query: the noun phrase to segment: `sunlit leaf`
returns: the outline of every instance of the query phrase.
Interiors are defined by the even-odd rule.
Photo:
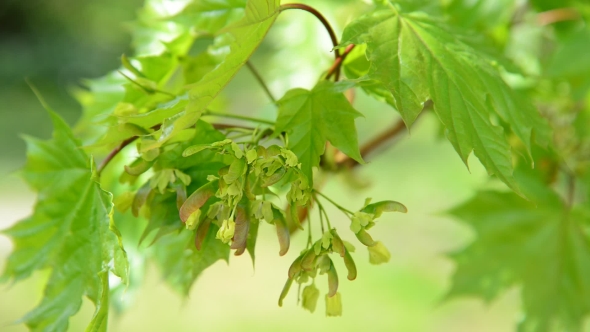
[[[128,264],[118,231],[112,218],[113,211],[112,194],[102,190],[93,173],[91,161],[80,148],[67,124],[56,113],[50,112],[55,129],[53,138],[47,142],[27,137],[28,151],[28,160],[22,174],[27,181],[39,194],[33,215],[3,232],[14,240],[15,248],[9,259],[2,279],[16,281],[29,277],[35,270],[49,268],[51,273],[40,304],[22,319],[32,331],[67,331],[69,318],[81,308],[83,296],[87,296],[96,306],[95,315],[89,327],[93,331],[105,331],[108,314],[109,272],[113,272],[126,283],[128,278]]]
[[[187,296],[191,287],[198,276],[207,268],[219,260],[229,261],[230,246],[214,238],[218,228],[215,224],[211,224],[205,237],[200,250],[195,249],[195,233],[186,230],[176,234],[170,234],[163,237],[154,245],[154,257],[162,272],[167,282],[175,289]]]
[[[549,140],[549,128],[528,100],[514,91],[504,82],[488,56],[473,48],[456,37],[457,33],[444,24],[421,12],[405,13],[388,0],[387,5],[357,19],[347,26],[343,34],[342,46],[353,44],[367,44],[366,54],[370,64],[369,72],[358,80],[366,80],[380,91],[387,90],[391,95],[391,101],[409,127],[414,122],[429,99],[433,101],[435,111],[446,129],[446,135],[465,164],[472,151],[478,157],[489,173],[495,175],[515,191],[519,191],[513,176],[511,150],[502,127],[494,122],[501,121],[507,123],[529,151],[534,140],[541,145],[546,145]]]
[[[220,65],[212,71],[208,73],[199,81],[194,84],[189,91],[191,102],[188,107],[186,116],[190,118],[190,114],[203,112],[210,103],[222,90],[245,63],[260,44],[277,17],[279,4],[279,0],[250,0],[247,4],[244,17],[238,21],[226,28],[223,32],[231,35],[233,41],[229,46],[231,50]]]
[[[354,120],[361,115],[350,104],[342,92],[345,88],[351,86],[344,84],[336,84],[326,81],[317,84],[311,91],[303,89],[295,89],[288,91],[286,95],[278,101],[279,111],[275,130],[276,134],[286,131],[289,135],[289,147],[297,156],[302,165],[302,170],[311,183],[313,177],[311,168],[319,166],[320,156],[324,153],[327,140],[337,148],[359,162],[363,162],[358,147],[358,142]]]

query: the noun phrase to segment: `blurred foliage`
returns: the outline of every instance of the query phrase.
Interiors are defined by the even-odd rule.
[[[142,0],[129,0],[123,1],[107,0],[98,2],[89,0],[54,0],[50,1],[34,0],[27,1],[5,0],[0,3],[0,68],[0,98],[2,102],[0,108],[0,151],[6,163],[21,164],[24,160],[24,142],[17,136],[22,133],[49,136],[51,125],[46,114],[25,82],[26,77],[37,86],[52,105],[72,123],[79,115],[80,107],[71,96],[71,89],[81,84],[83,78],[100,76],[119,65],[119,58],[122,53],[129,51],[129,43],[130,37],[126,26],[135,16],[136,9],[142,4]]]
[[[221,176],[228,186],[245,173],[240,161],[248,151],[228,146],[218,150],[239,160],[214,159],[210,150],[186,159],[180,158],[186,148],[205,150],[224,138],[198,118],[217,119],[228,114],[259,116],[264,123],[279,114],[277,127],[293,136],[288,146],[304,164],[304,175],[311,179],[326,139],[358,161],[356,136],[336,135],[337,116],[318,121],[305,111],[327,108],[311,97],[320,88],[312,88],[332,62],[330,41],[315,19],[291,11],[279,16],[275,5],[268,7],[241,0],[149,1],[134,15],[138,2],[51,1],[34,3],[4,1],[0,14],[2,28],[0,62],[4,69],[0,82],[2,105],[3,157],[20,162],[22,151],[15,132],[43,134],[47,130],[43,115],[22,79],[27,76],[71,123],[80,109],[67,94],[73,94],[84,110],[74,130],[89,151],[101,156],[125,140],[139,135],[137,155],[123,154],[110,165],[127,171],[121,176],[105,173],[101,184],[113,191],[119,211],[114,214],[137,270],[145,272],[147,257],[151,257],[160,268],[165,281],[186,295],[201,272],[218,260],[228,260],[229,248],[214,238],[235,226],[225,220],[198,234],[183,231],[176,214],[179,197],[200,187],[219,167],[230,166]],[[588,56],[590,7],[586,1],[486,1],[451,0],[347,1],[306,1],[325,14],[342,35],[342,45],[359,44],[345,62],[344,73],[366,93],[389,104],[410,126],[421,113],[428,113],[427,100],[432,100],[444,132],[465,164],[473,149],[487,170],[530,201],[503,190],[479,190],[472,199],[449,212],[473,228],[477,236],[469,246],[450,255],[457,265],[448,296],[474,295],[490,302],[512,287],[519,286],[523,305],[521,331],[581,330],[588,310],[588,268],[590,264],[587,229],[590,203],[590,60]],[[337,277],[331,260],[322,267],[297,275],[296,281],[304,284],[312,273],[327,272],[332,300],[326,300],[328,315],[340,315],[347,297],[336,293]],[[275,109],[258,89],[249,89],[255,84],[252,75],[239,69],[247,58],[261,71],[272,93],[302,87],[288,92]],[[356,268],[347,258],[343,243],[327,233],[305,253],[311,256],[341,250],[351,280],[356,276]],[[279,161],[276,168],[297,165],[283,149],[279,157],[256,151],[254,159]],[[374,244],[358,233],[374,225],[358,210],[352,220],[362,242]],[[303,307],[314,312],[318,295],[315,287],[303,291]],[[392,254],[379,246],[369,250],[371,262],[387,262]],[[308,198],[307,188],[293,171],[286,178],[302,189],[289,197]],[[18,241],[17,254],[31,241],[17,227],[8,232]],[[286,247],[283,218],[275,224],[283,254]],[[95,280],[87,293],[103,316]],[[187,174],[194,183],[181,185],[167,168]],[[147,227],[136,227],[126,208],[146,218]],[[351,107],[342,125],[350,135],[356,111]],[[301,124],[314,123],[302,138],[292,134]],[[145,238],[154,245],[139,253],[134,250]],[[143,278],[131,278],[130,294],[139,288]],[[303,142],[319,131],[311,152]],[[112,285],[112,298],[124,292],[125,285]],[[194,242],[212,250],[210,257],[195,249]],[[345,101],[340,90],[329,106]],[[18,276],[18,265],[9,265],[8,275]],[[115,309],[122,310],[130,304],[114,300]],[[361,141],[375,129],[359,130]],[[199,219],[202,204],[190,209]],[[217,196],[225,201],[224,194],[223,179]],[[195,136],[194,124],[202,133],[210,133],[203,137]],[[396,49],[382,50],[393,39]],[[472,126],[454,127],[457,119]],[[513,160],[518,160],[518,167],[512,179]],[[217,33],[227,27],[231,35]],[[119,24],[136,16],[134,23]],[[253,253],[254,243],[248,242],[248,250]]]

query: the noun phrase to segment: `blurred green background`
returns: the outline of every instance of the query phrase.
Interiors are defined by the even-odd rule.
[[[389,264],[378,266],[369,265],[367,251],[359,245],[354,256],[359,268],[359,277],[353,282],[343,280],[340,287],[344,305],[344,316],[339,318],[325,318],[322,299],[315,314],[311,314],[296,305],[295,292],[291,292],[283,308],[277,307],[277,299],[286,278],[286,271],[298,252],[292,249],[286,257],[278,257],[278,246],[272,229],[263,226],[258,244],[256,268],[252,268],[249,256],[232,257],[230,266],[220,261],[201,276],[187,300],[177,296],[161,279],[159,271],[150,266],[143,285],[128,311],[121,316],[111,315],[110,331],[481,331],[512,331],[519,316],[518,288],[510,290],[491,304],[468,298],[442,302],[454,266],[444,254],[465,246],[473,238],[470,230],[441,213],[472,195],[476,188],[490,184],[481,166],[474,160],[469,173],[449,144],[438,137],[438,119],[427,113],[416,125],[411,132],[368,158],[369,164],[360,168],[352,175],[343,174],[330,177],[325,192],[346,206],[360,207],[365,197],[399,200],[409,208],[408,215],[390,214],[384,216],[373,232],[393,253]],[[129,24],[142,4],[142,0],[26,0],[2,0],[0,7],[0,230],[28,215],[35,197],[13,173],[25,160],[24,144],[18,134],[49,138],[51,128],[47,115],[25,82],[26,77],[38,88],[51,106],[73,124],[79,116],[80,108],[69,92],[81,86],[84,78],[95,78],[119,67],[121,54],[131,52]],[[329,39],[315,19],[302,12],[287,12],[281,16],[253,60],[277,97],[294,86],[309,87],[332,62]],[[36,305],[40,298],[47,273],[36,273],[33,278],[17,284],[0,286],[0,331],[25,331],[24,326],[11,324]],[[392,109],[359,93],[354,106],[366,116],[357,120],[361,142],[365,141],[398,119]],[[260,116],[273,117],[274,111],[248,72],[243,69],[223,94],[234,105],[260,105]],[[337,32],[365,6],[361,1],[344,11],[332,10],[345,1],[303,1],[320,9],[335,26]],[[82,310],[71,322],[71,331],[83,331],[92,314],[92,305],[86,300]],[[11,250],[10,240],[0,235],[0,269]],[[347,224],[338,211],[331,210],[331,215],[338,227],[347,228]],[[304,246],[305,237],[297,236],[292,247]]]

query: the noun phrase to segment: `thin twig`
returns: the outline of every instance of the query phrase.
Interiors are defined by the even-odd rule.
[[[325,199],[338,209],[346,214],[350,214],[350,215],[354,214],[354,213],[340,205],[330,198],[319,191],[315,189],[313,189],[313,191],[316,195],[317,194]],[[318,202],[316,198],[317,203],[320,206],[319,200]]]
[[[283,11],[292,9],[296,9],[306,11],[314,15],[322,23],[329,34],[334,48],[338,45],[338,41],[335,33],[331,26],[325,17],[318,11],[312,7],[304,4],[294,3],[289,4],[285,4],[280,6],[279,11]],[[340,53],[338,49],[334,50],[335,55],[335,59],[338,59],[340,57]]]
[[[219,113],[208,111],[207,111],[201,116],[213,116],[230,118],[249,121],[251,122],[255,122],[263,124],[271,125],[271,126],[275,125],[275,122],[267,120],[238,115],[237,114],[223,113]]]
[[[123,141],[107,155],[100,165],[97,169],[97,173],[100,175],[101,173],[112,160],[120,151],[140,137],[141,136],[133,136],[128,138]],[[253,130],[254,128],[244,126],[227,124],[213,123],[213,127],[218,130],[222,129],[237,128],[249,129]],[[162,126],[159,124],[152,127],[152,129],[157,130]]]
[[[109,153],[101,163],[97,170],[98,175],[102,174],[101,173],[114,157],[124,148],[128,145],[135,141],[138,137],[139,136],[134,136],[125,140],[118,146]]]
[[[572,21],[580,19],[581,17],[580,13],[574,8],[559,8],[539,13],[537,16],[537,21],[539,25],[544,26],[549,25],[555,23],[567,21]]]
[[[364,158],[373,152],[378,148],[393,138],[403,133],[405,128],[405,124],[402,120],[398,120],[394,125],[371,140],[365,144],[360,148],[360,155]],[[352,168],[358,166],[359,164],[357,161],[342,153],[343,152],[338,152],[335,158],[337,165],[343,166],[348,168]]]
[[[272,94],[270,90],[259,73],[249,60],[248,62],[247,60],[246,65],[264,90],[268,97],[273,103],[274,104],[276,104],[276,100]]]
[[[350,44],[352,45],[348,45],[340,57],[337,58],[329,69],[326,75],[326,79],[328,79],[333,75],[335,75],[335,80],[337,81],[339,80],[341,68],[343,63],[345,59],[355,46],[354,44]]]

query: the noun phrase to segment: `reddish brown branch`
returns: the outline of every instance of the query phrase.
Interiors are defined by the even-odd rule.
[[[387,142],[393,138],[403,133],[406,127],[403,121],[399,120],[390,128],[363,145],[360,149],[361,157],[366,158],[370,154]],[[335,159],[337,165],[346,167],[351,168],[358,166],[360,164],[358,162],[346,155],[341,152],[338,152]]]
[[[581,18],[580,13],[576,9],[572,8],[559,8],[539,13],[537,16],[537,22],[543,26],[548,25],[559,22],[577,20]]]
[[[333,75],[335,75],[335,80],[338,81],[340,76],[341,67],[344,61],[348,55],[353,49],[356,46],[353,44],[349,45],[348,45],[340,57],[337,58],[329,69],[326,75],[326,79],[328,79]]]
[[[338,46],[338,42],[336,34],[327,20],[321,13],[312,7],[304,4],[294,3],[290,3],[292,4],[287,4],[281,5],[279,9],[281,12],[286,10],[295,9],[306,11],[312,14],[322,23],[329,34],[334,47]],[[335,59],[340,58],[340,53],[338,49],[335,49]]]
[[[108,154],[97,169],[99,176],[104,169],[119,152],[128,145],[135,141],[138,137],[139,136],[134,136],[125,140]]]
[[[120,151],[140,137],[141,136],[133,136],[123,141],[107,155],[100,165],[97,169],[99,176],[104,169]],[[213,123],[212,126],[216,129],[223,129],[236,128],[249,129],[253,130],[254,128],[244,126],[227,124]],[[159,124],[151,128],[157,131],[161,125]]]

